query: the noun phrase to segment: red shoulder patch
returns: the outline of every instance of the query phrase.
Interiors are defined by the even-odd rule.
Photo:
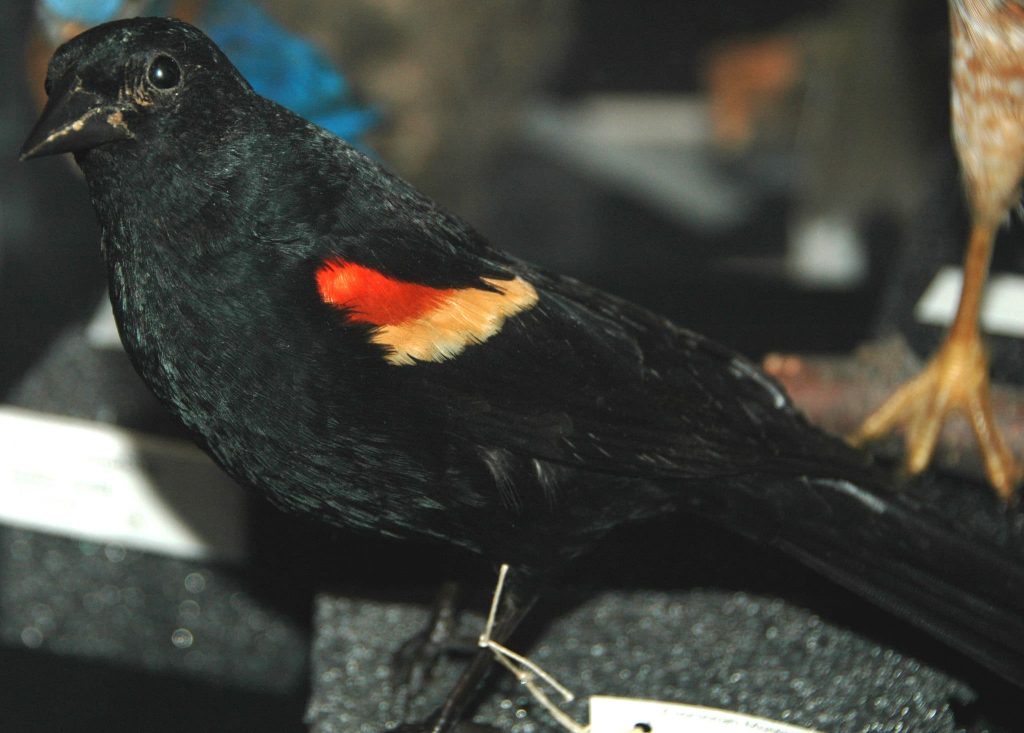
[[[485,341],[500,331],[506,319],[533,306],[538,298],[535,288],[519,276],[508,280],[483,278],[495,291],[474,288],[440,289],[390,278],[375,270],[339,259],[333,259],[323,263],[315,275],[321,298],[325,303],[346,309],[351,320],[377,325],[371,339],[389,349],[387,360],[394,364],[407,365],[422,361],[441,361],[452,358],[463,351],[468,345]]]
[[[326,303],[349,309],[353,321],[366,322],[380,326],[397,324],[422,315],[439,304],[451,291],[392,279],[375,270],[338,259],[325,262],[316,274],[318,287],[322,298]]]

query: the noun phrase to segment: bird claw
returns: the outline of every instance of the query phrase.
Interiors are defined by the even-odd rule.
[[[391,676],[396,695],[393,705],[398,718],[403,718],[409,714],[412,702],[423,690],[441,656],[450,652],[472,651],[476,646],[469,642],[464,643],[456,636],[457,612],[457,586],[453,583],[446,583],[442,587],[434,603],[430,622],[421,630],[403,642],[392,657]]]
[[[967,337],[949,338],[940,350],[917,376],[904,384],[880,407],[873,412],[848,440],[859,447],[903,427],[906,433],[906,469],[912,476],[921,473],[931,461],[944,421],[950,412],[959,411],[967,417],[977,440],[989,482],[1004,502],[1011,499],[1022,472],[1005,442],[994,418],[989,391],[988,362],[979,336],[974,334]]]
[[[500,729],[491,725],[468,720],[456,722],[447,732],[437,730],[437,726],[431,719],[421,721],[404,723],[388,731],[388,733],[500,733]]]
[[[391,677],[395,693],[393,708],[398,718],[403,719],[409,714],[412,703],[423,690],[444,650],[443,644],[433,639],[432,627],[428,626],[407,639],[392,656]]]
[[[453,733],[500,733],[500,729],[492,725],[468,720],[466,721],[461,721],[453,727]]]
[[[431,721],[425,721],[407,722],[401,724],[394,728],[390,729],[387,733],[432,733],[434,727]]]

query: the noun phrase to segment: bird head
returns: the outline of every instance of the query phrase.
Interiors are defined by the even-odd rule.
[[[162,18],[138,18],[107,23],[90,29],[57,48],[50,62],[45,84],[48,101],[22,149],[21,159],[72,152],[81,166],[93,151],[131,150],[149,137],[172,136],[182,145],[200,135],[210,115],[211,100],[217,109],[239,111],[238,101],[251,94],[251,88],[224,55],[202,32],[182,21]]]

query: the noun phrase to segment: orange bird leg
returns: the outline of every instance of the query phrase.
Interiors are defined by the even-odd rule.
[[[882,437],[902,426],[905,430],[907,447],[906,463],[908,471],[914,475],[923,471],[930,461],[946,415],[957,410],[968,418],[978,442],[989,481],[1003,500],[1010,501],[1022,473],[995,423],[990,400],[988,362],[979,327],[980,305],[993,248],[995,229],[990,225],[974,224],[964,265],[964,280],[957,314],[942,346],[918,375],[903,385],[880,407],[867,418],[850,440],[857,445]]]

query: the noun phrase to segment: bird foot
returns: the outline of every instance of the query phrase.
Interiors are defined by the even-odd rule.
[[[439,728],[431,718],[423,721],[404,723],[392,729],[387,733],[447,733],[438,729]],[[499,733],[499,729],[488,724],[468,720],[457,722],[449,729],[448,733]]]
[[[394,708],[400,720],[409,714],[412,702],[423,690],[441,656],[445,654],[462,652],[471,653],[476,649],[475,640],[463,639],[457,635],[457,586],[453,583],[445,583],[434,602],[430,621],[424,628],[402,643],[392,657],[391,675],[396,694]]]
[[[880,407],[867,418],[848,441],[858,446],[880,438],[902,427],[906,434],[906,468],[912,475],[922,472],[930,462],[945,418],[951,412],[962,412],[969,421],[979,445],[988,479],[998,495],[1006,502],[1011,499],[1022,472],[1005,442],[994,418],[989,391],[988,361],[979,334],[975,333],[960,336],[950,335],[940,350],[917,376],[904,384]]]

